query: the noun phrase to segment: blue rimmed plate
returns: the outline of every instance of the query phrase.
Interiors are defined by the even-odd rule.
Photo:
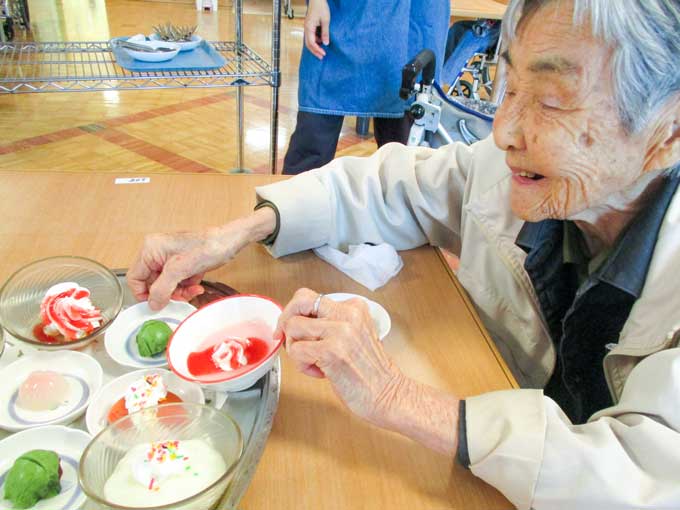
[[[189,303],[178,301],[171,301],[165,308],[157,312],[152,311],[148,306],[147,302],[142,302],[132,306],[120,313],[114,322],[105,333],[105,345],[107,353],[118,363],[122,365],[137,368],[158,368],[168,366],[165,351],[153,357],[143,357],[139,352],[136,341],[136,336],[145,321],[152,320],[160,320],[166,323],[174,331],[181,321],[197,309]]]
[[[86,498],[78,483],[78,466],[82,453],[92,438],[86,432],[62,426],[47,426],[35,428],[17,433],[0,442],[0,510],[9,510],[13,508],[9,500],[4,499],[4,484],[8,472],[17,458],[28,451],[37,449],[52,450],[59,456],[62,470],[61,485],[61,492],[54,497],[40,501],[29,509],[34,510],[76,510],[84,504]]]
[[[23,356],[0,371],[0,381],[5,381],[0,386],[0,428],[14,432],[40,426],[70,423],[83,414],[92,397],[102,386],[103,371],[98,362],[90,356],[76,351],[56,351],[54,352],[37,352],[28,356]],[[54,371],[64,376],[68,385],[68,393],[63,403],[53,410],[41,411],[33,411],[21,408],[17,403],[19,388],[33,371]]]

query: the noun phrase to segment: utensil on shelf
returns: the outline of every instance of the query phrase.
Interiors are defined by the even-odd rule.
[[[146,52],[150,53],[167,52],[173,52],[177,50],[177,48],[175,48],[160,46],[154,48],[141,44],[134,43],[129,41],[118,41],[118,44],[122,47],[136,51]]]

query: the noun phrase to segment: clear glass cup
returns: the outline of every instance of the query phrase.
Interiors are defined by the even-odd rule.
[[[212,508],[224,494],[239,462],[243,451],[243,440],[240,428],[233,418],[224,412],[209,406],[198,404],[178,403],[151,407],[124,417],[111,424],[96,436],[84,451],[79,463],[79,482],[86,495],[100,508],[123,510],[130,510],[140,508],[152,508],[160,510],[206,510]],[[200,438],[222,455],[227,468],[226,472],[204,490],[196,494],[186,495],[178,495],[178,501],[160,506],[154,505],[151,501],[148,507],[130,507],[118,505],[106,499],[104,495],[104,485],[124,455],[133,447],[145,443],[173,440],[183,441]]]
[[[0,323],[7,333],[18,340],[34,345],[44,350],[73,349],[83,347],[99,336],[113,321],[121,310],[123,299],[123,290],[120,282],[114,273],[104,266],[90,259],[72,256],[58,256],[35,261],[17,271],[8,279],[0,290]],[[90,290],[91,294],[90,298],[94,305],[101,310],[105,324],[81,339],[67,342],[51,343],[40,342],[33,334],[34,327],[40,323],[40,305],[47,290],[54,285],[63,282],[74,282]]]

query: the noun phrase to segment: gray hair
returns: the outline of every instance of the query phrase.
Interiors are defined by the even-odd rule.
[[[576,26],[589,22],[594,36],[602,40],[613,48],[612,71],[615,95],[621,120],[629,133],[636,133],[647,125],[655,112],[680,90],[680,0],[574,0],[573,21]],[[555,0],[512,0],[507,9],[503,24],[503,39],[505,46],[516,37],[517,30],[523,21],[543,6]]]

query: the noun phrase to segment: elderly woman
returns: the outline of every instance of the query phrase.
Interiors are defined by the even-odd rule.
[[[283,313],[277,334],[286,333],[288,354],[305,374],[327,378],[348,408],[375,425],[394,430],[461,460],[477,475],[503,492],[519,508],[656,508],[680,508],[680,333],[680,300],[674,278],[680,273],[680,169],[680,3],[676,0],[512,0],[504,23],[508,89],[494,123],[494,137],[471,146],[451,145],[435,150],[389,144],[369,158],[343,158],[295,179],[257,189],[259,204],[253,215],[195,235],[158,235],[149,237],[128,277],[134,293],[159,308],[171,296],[189,298],[202,290],[197,284],[202,273],[227,261],[249,242],[263,239],[275,257],[327,244],[337,247],[364,242],[387,242],[402,250],[430,243],[460,254],[459,277],[523,389],[483,394],[464,401],[406,378],[384,353],[365,309],[358,304],[338,305],[309,290],[298,291]]]

